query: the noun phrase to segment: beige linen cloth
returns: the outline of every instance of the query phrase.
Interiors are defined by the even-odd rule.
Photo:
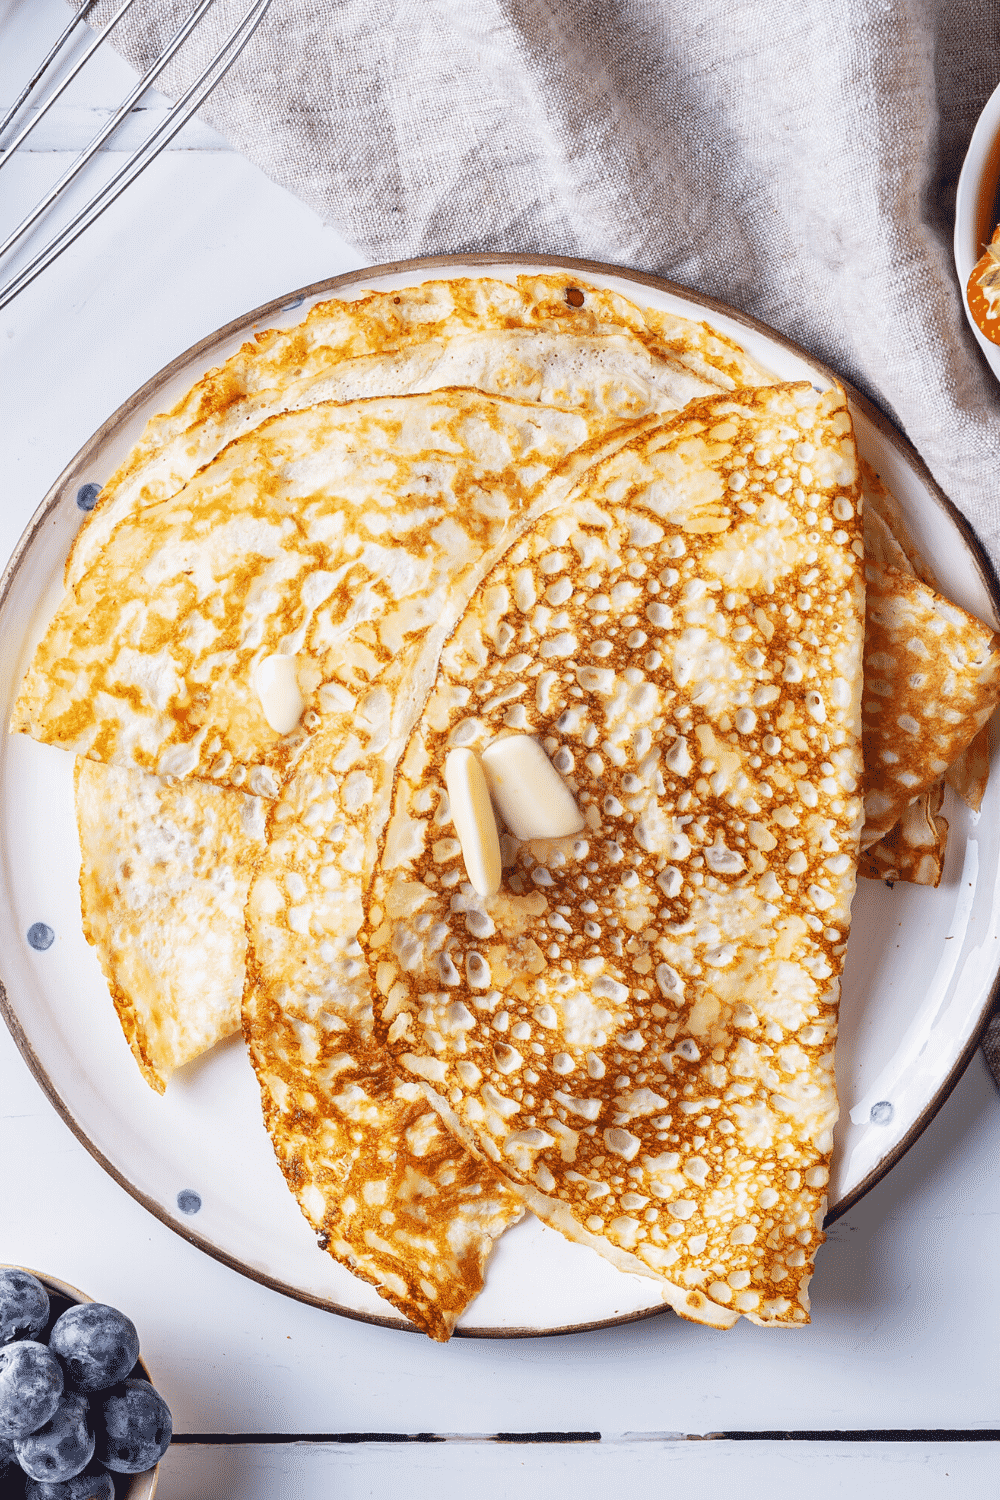
[[[522,252],[591,258],[658,273],[740,308],[804,345],[871,396],[907,433],[948,495],[965,512],[995,560],[1000,559],[1000,391],[966,326],[951,251],[955,184],[977,116],[1000,77],[1000,5],[991,0],[688,0],[274,0],[263,24],[202,111],[207,119],[272,179],[294,192],[374,262],[458,251]],[[194,4],[192,0],[140,0],[115,32],[118,49],[138,68],[147,66]],[[219,0],[159,87],[176,96],[247,7],[249,0]],[[119,1],[102,0],[89,19],[106,21]],[[986,1053],[1000,1066],[1000,1029]]]

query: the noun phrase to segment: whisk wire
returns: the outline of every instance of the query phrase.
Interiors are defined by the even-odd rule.
[[[136,84],[119,107],[82,152],[35,207],[0,245],[0,255],[5,254],[27,230],[32,224],[36,222],[119,126],[137,101],[151,85],[179,48],[214,0],[201,0],[195,10],[178,30],[164,51]]]
[[[5,154],[1,166],[35,128],[78,75],[94,53],[132,6],[136,0],[125,0],[102,31],[95,36],[83,53],[45,102],[31,117],[17,135],[4,149]],[[63,42],[88,9],[89,4],[69,25],[34,76],[33,80],[22,94],[19,102],[5,119],[0,129],[5,128],[50,66]]]
[[[161,152],[188,121],[236,61],[269,9],[272,0],[254,0],[209,62],[141,144],[77,213],[61,228],[43,248],[0,288],[0,309],[9,303],[83,233]],[[0,254],[7,253],[53,203],[93,157],[191,33],[214,0],[200,0],[194,10],[102,129],[43,199],[0,246]],[[88,49],[71,76],[75,76],[84,62],[135,0],[127,0]],[[73,21],[48,56],[49,63],[89,5]],[[44,108],[48,108],[69,80],[65,80]],[[9,150],[28,133],[23,130]],[[45,69],[40,68],[35,75],[35,83]],[[30,94],[30,84],[20,103]],[[0,166],[10,157],[5,154]]]

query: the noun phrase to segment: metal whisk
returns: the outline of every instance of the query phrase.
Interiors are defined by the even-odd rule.
[[[0,309],[7,304],[93,223],[167,145],[201,105],[241,53],[268,10],[272,0],[253,0],[204,69],[147,137],[82,208],[14,275],[0,287]],[[83,151],[35,207],[0,245],[0,258],[13,250],[101,149],[195,29],[215,0],[201,0],[170,40],[166,47]],[[66,27],[27,83],[16,101],[0,122],[0,138],[44,94],[45,80],[96,0],[88,0]],[[2,168],[136,1],[125,0],[42,104],[2,149],[0,164]]]

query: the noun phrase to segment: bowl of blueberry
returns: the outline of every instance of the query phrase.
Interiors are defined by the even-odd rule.
[[[172,1417],[139,1355],[139,1340],[134,1324],[122,1313],[49,1276],[14,1266],[0,1266],[0,1495],[5,1500],[149,1500],[156,1490],[158,1465],[172,1438]]]

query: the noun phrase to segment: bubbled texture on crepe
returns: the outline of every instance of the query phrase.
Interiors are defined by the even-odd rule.
[[[864,701],[865,821],[863,847],[873,844],[897,823],[908,804],[943,776],[988,721],[1000,698],[1000,659],[993,631],[937,594],[910,571],[871,560],[866,564],[867,600]]]
[[[660,1277],[664,1297],[684,1316],[728,1327],[741,1312],[762,1323],[806,1322],[807,1285],[821,1230],[836,1108],[833,1044],[860,825],[860,707],[863,606],[859,489],[850,420],[841,393],[786,387],[703,401],[636,438],[591,473],[564,508],[518,542],[485,582],[443,655],[438,682],[402,761],[361,939],[376,986],[376,1023],[402,1068],[419,1080],[458,1136],[490,1159],[541,1217],[626,1269]],[[588,826],[579,838],[504,844],[506,875],[499,895],[482,900],[468,884],[443,785],[444,755],[455,744],[480,748],[509,730],[537,735],[577,797]]]
[[[270,843],[248,903],[249,960],[244,1012],[245,1030],[261,1089],[264,1116],[280,1166],[305,1216],[329,1254],[372,1285],[413,1323],[435,1339],[448,1339],[458,1317],[482,1287],[486,1262],[495,1239],[524,1212],[518,1199],[446,1131],[414,1082],[399,1079],[374,1035],[370,984],[355,936],[362,917],[361,893],[391,775],[391,699],[384,687],[371,695],[352,718],[329,724],[317,735],[274,809]]]
[[[565,276],[524,276],[510,282],[485,278],[433,281],[395,292],[369,293],[352,302],[330,301],[316,305],[303,322],[288,330],[267,330],[201,379],[170,412],[153,417],[127,459],[103,487],[98,505],[80,529],[67,563],[66,587],[74,586],[93,563],[117,523],[133,511],[174,495],[230,442],[277,414],[322,403],[467,386],[507,397],[584,410],[604,429],[645,412],[679,408],[694,396],[745,385],[767,384],[772,378],[733,343],[704,324],[638,307],[613,291],[587,287],[580,308],[567,302]]]
[[[940,777],[928,791],[921,794],[905,809],[898,823],[884,834],[878,828],[862,831],[862,854],[857,873],[866,878],[938,886],[943,870],[948,824],[940,813],[944,792],[944,777]],[[866,562],[881,566],[889,565],[917,575],[929,582],[923,561],[913,545],[902,519],[900,508],[872,467],[862,460],[864,536]],[[976,753],[970,745],[969,755]]]
[[[76,767],[76,807],[81,849],[80,884],[84,934],[96,948],[126,1037],[147,1083],[162,1094],[173,1071],[239,1029],[246,942],[243,914],[253,867],[264,848],[264,808],[258,798],[202,784],[172,785],[138,771],[79,760]]]
[[[934,571],[915,543],[902,507],[873,468],[861,461],[865,507],[865,533],[866,557],[880,565],[888,564],[913,573],[938,594],[942,591]],[[991,740],[989,721],[949,767],[944,778],[972,811],[979,811],[988,784]]]
[[[909,802],[892,828],[884,833],[879,825],[863,830],[859,875],[872,880],[899,881],[936,887],[942,877],[949,825],[941,814],[945,780],[944,774]],[[874,470],[863,462],[865,561],[880,568],[889,566],[933,584],[933,576],[910,538],[899,506]],[[988,774],[988,744],[984,750],[983,737],[989,733],[986,725],[946,773],[954,778],[961,795],[981,801]],[[932,633],[922,641],[932,654],[937,650],[937,639]],[[897,724],[895,737],[905,745],[910,737]],[[870,601],[877,612],[880,602],[878,594]]]
[[[275,806],[269,848],[246,908],[250,942],[244,1024],[262,1093],[264,1118],[290,1188],[326,1248],[434,1338],[446,1338],[469,1301],[478,1293],[493,1241],[524,1209],[485,1165],[470,1156],[445,1132],[412,1081],[399,1081],[372,1031],[370,983],[355,938],[379,836],[385,824],[393,768],[433,676],[443,641],[479,578],[508,545],[513,527],[528,523],[536,509],[558,505],[572,479],[568,475],[539,488],[525,507],[513,487],[487,529],[459,510],[453,524],[424,538],[413,522],[426,504],[420,491],[401,494],[391,515],[397,565],[415,529],[437,592],[418,629],[400,633],[392,651],[372,653],[366,615],[351,615],[338,639],[337,679],[324,694],[324,720]],[[361,557],[352,585],[355,596],[380,585],[383,553],[371,549]],[[596,452],[615,451],[625,435],[608,439]]]
[[[585,416],[460,391],[323,406],[273,419],[229,448],[178,495],[119,523],[88,575],[64,599],[36,653],[15,708],[11,727],[95,759],[167,775],[208,777],[271,797],[330,704],[326,684],[372,680],[403,646],[441,617],[453,581],[505,535],[513,517],[525,513],[554,470],[593,436]],[[281,737],[268,725],[252,681],[258,662],[274,652],[295,654],[306,710],[296,731]]]

